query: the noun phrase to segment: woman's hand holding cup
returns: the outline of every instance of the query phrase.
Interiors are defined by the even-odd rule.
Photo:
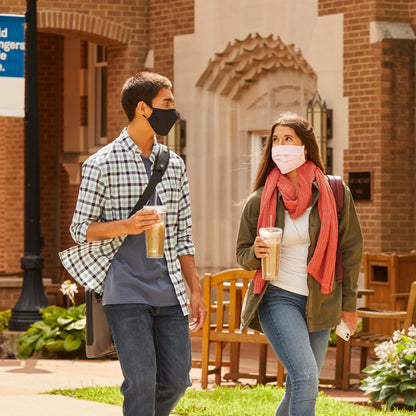
[[[254,243],[254,251],[255,257],[259,259],[265,257],[269,254],[270,250],[270,246],[264,238],[257,236]]]

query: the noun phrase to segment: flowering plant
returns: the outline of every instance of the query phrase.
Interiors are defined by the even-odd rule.
[[[42,351],[46,356],[49,352],[58,353],[76,353],[82,350],[82,345],[85,340],[86,317],[85,316],[85,304],[75,306],[75,295],[78,291],[77,285],[69,280],[65,280],[62,284],[60,289],[63,295],[68,296],[73,306],[69,307],[68,309],[52,305],[40,310],[43,320],[35,322],[30,326],[26,333],[21,336],[17,341],[20,345],[18,358],[27,358],[31,356],[36,352]]]
[[[20,345],[18,357],[23,359],[30,357],[36,352],[42,351],[47,356],[50,352],[57,353],[75,353],[82,350],[82,345],[85,340],[85,329],[86,325],[85,308],[85,304],[77,306],[73,306],[67,309],[54,305],[50,305],[45,308],[40,310],[43,320],[32,323],[27,332],[16,340]]]
[[[392,406],[399,397],[403,398],[405,405],[415,408],[416,404],[416,329],[413,324],[408,330],[407,336],[404,330],[395,332],[392,340],[386,341],[380,344],[374,349],[378,359],[377,363],[369,366],[362,371],[370,375],[366,379],[362,380],[360,388],[365,391],[365,394],[371,394],[370,403],[380,400],[382,403],[386,403],[387,409],[391,409]]]
[[[78,291],[77,285],[69,280],[65,280],[62,284],[60,289],[63,295],[67,295],[71,301],[72,305],[75,306],[75,295]]]

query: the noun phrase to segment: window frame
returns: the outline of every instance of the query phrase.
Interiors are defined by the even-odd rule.
[[[107,124],[108,80],[108,51],[106,47],[88,41],[88,130],[88,135],[87,144],[88,152],[92,153],[104,145],[108,144],[107,131]],[[106,87],[104,91],[105,97],[103,97],[103,89],[98,86],[102,86],[102,77],[105,76]],[[98,63],[98,49],[102,47],[103,59]],[[106,134],[102,134],[102,130],[103,117],[105,125],[104,128]]]

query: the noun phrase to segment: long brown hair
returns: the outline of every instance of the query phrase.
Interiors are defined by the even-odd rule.
[[[285,112],[279,116],[271,128],[270,134],[267,138],[263,151],[262,156],[256,178],[253,187],[253,192],[263,186],[270,171],[276,166],[271,156],[272,143],[272,139],[276,126],[287,126],[293,129],[302,142],[305,147],[306,152],[306,159],[311,161],[321,169],[323,173],[325,170],[324,165],[320,155],[317,141],[311,124],[305,119],[295,113],[289,112]]]

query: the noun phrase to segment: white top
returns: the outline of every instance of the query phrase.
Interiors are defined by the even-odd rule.
[[[282,237],[278,277],[274,280],[271,280],[270,283],[285,290],[296,293],[301,295],[308,296],[309,292],[307,284],[307,265],[308,251],[310,243],[309,232],[309,217],[311,208],[307,208],[303,214],[296,219],[292,219],[287,211],[285,211],[285,226]]]

